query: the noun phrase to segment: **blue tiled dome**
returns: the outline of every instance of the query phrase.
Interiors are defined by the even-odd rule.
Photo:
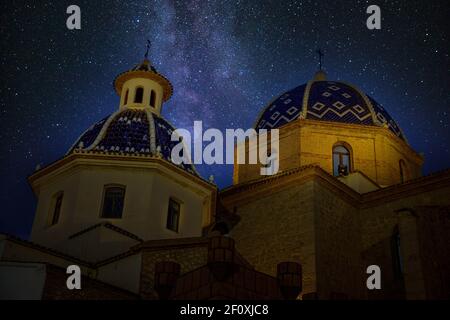
[[[171,135],[174,129],[166,120],[149,111],[137,109],[125,109],[118,111],[94,124],[79,137],[73,146],[69,149],[68,154],[78,151],[84,151],[119,154],[157,156],[171,162],[171,150],[179,142],[175,141],[171,141]],[[198,175],[193,165],[181,164],[180,166],[185,170],[193,174]]]
[[[298,118],[317,120],[365,125],[385,126],[401,139],[406,140],[400,128],[393,118],[389,115],[383,107],[372,98],[351,85],[342,82],[324,81],[312,81],[297,87],[283,94],[272,101],[262,112],[255,125],[255,129],[266,129],[277,128]]]

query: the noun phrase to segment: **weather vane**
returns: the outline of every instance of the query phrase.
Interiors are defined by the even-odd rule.
[[[148,55],[151,44],[150,40],[147,39],[146,52],[144,56],[146,60],[147,58],[148,60]]]
[[[322,70],[322,58],[324,57],[324,53],[323,53],[322,49],[318,48],[320,49],[316,50],[317,55],[318,53],[319,59],[319,70]]]

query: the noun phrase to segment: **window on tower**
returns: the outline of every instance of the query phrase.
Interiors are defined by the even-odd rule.
[[[406,175],[406,164],[404,160],[402,158],[399,162],[399,166],[400,174],[401,183],[405,182],[407,178]]]
[[[62,204],[64,192],[58,192],[53,198],[53,203],[52,212],[49,223],[50,226],[54,225],[58,223],[61,211]]]
[[[391,237],[391,248],[394,276],[397,278],[402,278],[403,272],[403,261],[401,251],[401,240],[400,236],[399,227],[395,226],[394,230]]]
[[[144,89],[142,87],[138,87],[137,89],[136,87],[134,102],[137,103],[142,103],[143,99],[143,95]]]
[[[179,223],[181,208],[181,203],[177,201],[170,197],[169,201],[168,210],[167,223],[166,225],[167,229],[177,232],[178,232]]]
[[[104,187],[104,194],[102,210],[101,217],[104,218],[121,218],[123,210],[124,205],[125,187],[116,185],[109,185]]]
[[[351,170],[351,152],[349,151],[349,147],[345,146],[342,144],[338,144],[333,147],[333,175],[336,176],[348,175],[348,174]]]
[[[150,105],[151,107],[155,107],[156,95],[155,91],[153,90],[151,90],[150,99]]]
[[[128,101],[129,89],[127,89],[125,94],[124,101],[124,105],[126,105]]]

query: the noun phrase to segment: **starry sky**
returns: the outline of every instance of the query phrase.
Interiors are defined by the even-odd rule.
[[[324,67],[330,80],[343,80],[355,84],[382,104],[402,128],[412,147],[425,155],[424,175],[450,167],[450,84],[449,31],[450,7],[447,1],[377,1],[288,1],[229,1],[190,0],[104,1],[83,0],[69,1],[19,1],[1,1],[0,159],[0,231],[27,238],[31,228],[36,201],[26,179],[34,171],[37,164],[45,165],[62,157],[79,135],[91,125],[117,109],[119,101],[112,87],[114,77],[142,60],[147,38],[152,42],[149,57],[155,67],[171,81],[174,87],[174,95],[163,107],[163,116],[177,127],[191,129],[195,120],[202,120],[205,128],[252,128],[261,109],[274,97],[311,79],[317,69],[318,60],[315,50],[320,47],[325,52]],[[232,165],[197,167],[204,177],[214,174],[220,188],[232,183]],[[366,8],[373,3],[381,7],[382,30],[366,29]],[[71,3],[81,7],[81,30],[73,31],[66,28],[66,9]]]

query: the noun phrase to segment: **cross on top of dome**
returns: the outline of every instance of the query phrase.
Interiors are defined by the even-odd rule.
[[[322,60],[324,56],[324,54],[321,48],[320,48],[316,50],[317,55],[318,53],[319,61],[319,70],[322,70]]]
[[[167,101],[171,96],[173,92],[173,88],[172,85],[168,79],[157,71],[156,69],[151,63],[148,58],[149,51],[151,46],[150,40],[147,40],[146,50],[143,61],[136,65],[131,69],[120,74],[116,77],[113,84],[115,89],[116,93],[120,96],[125,83],[126,82],[132,79],[146,79],[151,80],[157,83],[162,89],[162,95],[163,101]]]
[[[146,54],[145,52],[144,58],[148,60],[148,56],[149,50],[151,46],[151,43],[149,39],[147,39]]]

